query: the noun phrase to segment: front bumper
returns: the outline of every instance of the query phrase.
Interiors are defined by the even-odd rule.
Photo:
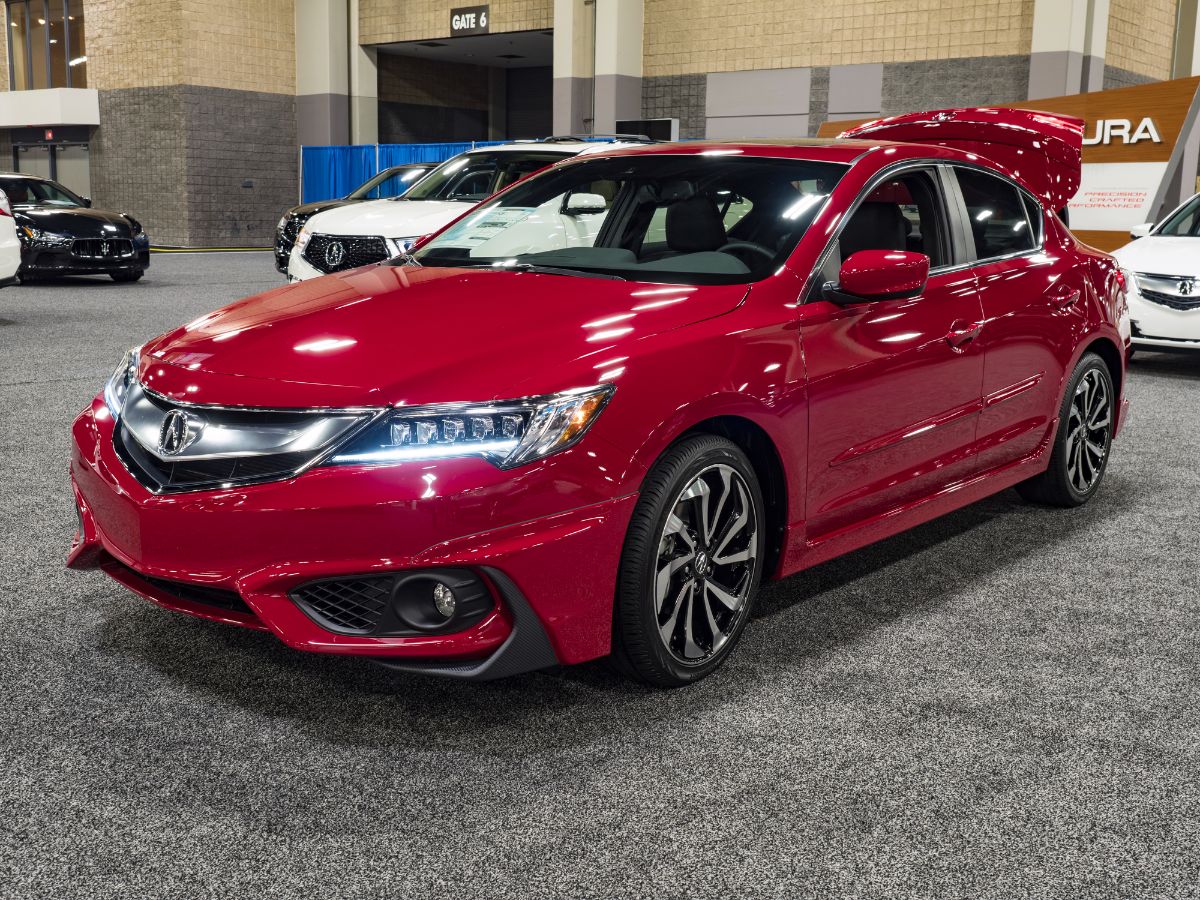
[[[612,605],[620,552],[636,495],[613,498],[588,485],[587,473],[606,463],[604,446],[590,441],[587,454],[577,447],[531,466],[523,474],[501,473],[482,460],[462,459],[429,464],[315,469],[295,479],[234,489],[165,495],[152,495],[127,471],[112,448],[112,419],[99,397],[74,422],[71,476],[81,522],[67,564],[75,568],[99,568],[130,589],[163,607],[212,620],[269,631],[294,649],[373,657],[392,666],[468,678],[497,677],[557,663],[571,664],[606,655],[610,650]],[[480,573],[493,587],[495,606],[485,618],[461,632],[381,637],[336,633],[317,624],[288,595],[298,586],[321,578],[458,566]],[[204,601],[204,590],[234,596],[240,603],[215,604]],[[171,589],[172,583],[197,590]]]
[[[290,281],[300,281],[320,277],[325,274],[313,266],[304,259],[301,252],[297,248],[293,247],[290,253],[286,269],[286,273]]]
[[[118,272],[145,271],[150,265],[149,241],[134,240],[132,253],[106,257],[77,255],[71,247],[23,246],[19,274],[49,276],[107,274]]]
[[[1200,306],[1189,309],[1177,309],[1146,299],[1137,289],[1128,292],[1129,309],[1132,326],[1132,342],[1135,348],[1175,350],[1200,350]]]

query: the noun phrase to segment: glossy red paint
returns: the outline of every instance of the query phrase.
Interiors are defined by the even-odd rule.
[[[1108,257],[1078,244],[1046,205],[1042,248],[1013,258],[932,270],[901,252],[904,284],[925,284],[919,296],[838,305],[813,294],[819,262],[848,211],[893,166],[980,162],[927,128],[928,143],[685,144],[618,151],[620,155],[729,153],[846,162],[850,167],[781,270],[749,286],[695,286],[564,277],[499,270],[418,269],[380,265],[292,285],[232,304],[145,345],[141,381],[166,397],[191,403],[273,408],[406,405],[521,397],[604,383],[617,386],[612,399],[580,444],[534,463],[504,472],[480,458],[316,468],[290,480],[237,488],[155,496],[133,478],[113,449],[113,420],[100,396],[74,422],[71,474],[83,523],[68,562],[78,567],[101,567],[135,592],[171,609],[270,631],[295,649],[407,659],[470,660],[497,654],[513,632],[514,614],[498,593],[493,613],[464,633],[369,639],[332,633],[315,624],[287,597],[290,588],[313,578],[449,565],[502,573],[528,601],[561,663],[576,663],[608,653],[616,573],[629,519],[646,473],[672,442],[690,430],[732,424],[767,439],[782,478],[772,575],[785,576],[1010,486],[1044,469],[1066,377],[1089,346],[1111,357],[1115,383],[1122,385],[1129,332],[1116,268]],[[237,591],[250,613],[226,613],[157,590],[148,577]],[[879,259],[848,260],[850,281],[879,286]],[[990,120],[973,133],[961,118],[954,133],[986,143],[995,136]]]
[[[841,266],[839,280],[841,290],[848,294],[870,300],[881,299],[892,299],[902,296],[913,296],[921,293],[927,281],[930,267],[930,258],[921,252],[864,250],[853,254]]]

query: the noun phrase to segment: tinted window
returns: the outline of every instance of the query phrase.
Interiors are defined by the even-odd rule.
[[[82,206],[81,199],[54,182],[24,178],[2,178],[0,182],[0,189],[4,190],[13,206]]]
[[[920,170],[906,172],[885,181],[872,189],[850,216],[824,262],[819,277],[814,281],[810,299],[819,299],[823,283],[838,281],[842,262],[854,253],[864,250],[897,250],[922,253],[930,258],[931,268],[951,263],[949,237],[941,194],[932,172]]]
[[[1028,215],[1022,193],[1018,188],[1002,178],[975,169],[955,169],[969,217],[969,225],[974,238],[976,258],[982,260],[1030,250],[1036,248],[1038,237]]]

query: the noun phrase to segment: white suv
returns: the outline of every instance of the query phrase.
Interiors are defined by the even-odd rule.
[[[328,210],[310,217],[298,236],[288,263],[289,280],[302,280],[377,262],[405,253],[418,238],[433,233],[497,191],[538,170],[567,158],[591,152],[607,151],[633,141],[646,143],[645,139],[615,136],[615,141],[600,142],[572,136],[478,148],[459,154],[432,170],[402,196]]]
[[[1149,350],[1200,350],[1200,193],[1191,198],[1156,226],[1149,224],[1136,227],[1130,234],[1136,239],[1112,254],[1125,272],[1133,332],[1132,347]]]

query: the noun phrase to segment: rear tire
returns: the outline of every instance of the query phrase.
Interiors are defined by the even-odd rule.
[[[613,661],[621,672],[657,687],[679,687],[702,679],[721,666],[735,646],[747,622],[762,575],[766,510],[758,480],[747,457],[735,443],[715,435],[697,435],[680,440],[658,461],[646,479],[627,532],[620,564],[614,614]]]
[[[1099,356],[1088,352],[1080,361],[1071,376],[1059,409],[1059,423],[1048,468],[1045,472],[1018,485],[1017,489],[1023,498],[1031,502],[1062,507],[1075,507],[1085,504],[1099,487],[1107,467],[1117,406],[1114,386],[1107,366]]]
[[[129,283],[138,281],[144,276],[144,270],[130,270],[132,271],[114,272],[110,273],[111,280],[121,283]]]

